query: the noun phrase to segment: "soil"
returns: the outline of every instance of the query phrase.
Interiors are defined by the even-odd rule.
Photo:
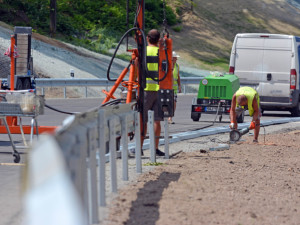
[[[241,224],[245,225],[249,224],[284,224],[295,225],[300,223],[300,167],[299,160],[300,130],[294,130],[265,136],[265,140],[262,136],[259,143],[252,143],[252,137],[247,136],[244,142],[230,145],[230,149],[222,151],[209,151],[202,149],[191,152],[182,152],[146,174],[142,174],[137,181],[121,190],[110,206],[110,213],[105,223],[110,225],[125,224],[163,225],[170,224],[178,225],[187,224],[231,224],[236,225]]]

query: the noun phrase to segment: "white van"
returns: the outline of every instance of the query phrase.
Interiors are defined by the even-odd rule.
[[[262,111],[267,110],[279,110],[290,111],[293,116],[300,116],[299,91],[299,67],[300,37],[293,36],[289,35],[275,34],[245,33],[246,34],[237,34],[233,43],[230,61],[229,73],[237,75],[239,77],[241,86],[248,86],[252,87],[258,91],[260,98],[260,102]]]

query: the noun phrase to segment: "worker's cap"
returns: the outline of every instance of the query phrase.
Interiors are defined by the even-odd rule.
[[[178,57],[180,57],[174,50],[172,53],[172,57],[180,58]]]

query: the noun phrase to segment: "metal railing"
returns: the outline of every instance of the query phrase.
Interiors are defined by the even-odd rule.
[[[117,149],[116,139],[121,138],[121,143],[122,151],[118,151],[122,157],[122,179],[128,181],[128,134],[133,132],[138,135],[134,135],[135,146],[136,170],[137,174],[142,172],[141,150],[140,127],[140,114],[132,109],[133,104],[120,104],[96,108],[87,112],[76,114],[68,117],[64,121],[62,126],[57,129],[54,135],[45,136],[36,142],[29,156],[28,169],[28,181],[29,179],[27,198],[28,196],[38,200],[38,204],[47,204],[42,196],[35,196],[39,191],[45,188],[44,183],[52,180],[50,176],[59,176],[55,173],[68,174],[64,180],[69,180],[70,192],[77,193],[79,197],[78,208],[85,209],[84,224],[96,224],[99,220],[99,206],[106,206],[106,180],[108,175],[110,181],[111,192],[117,193],[117,167],[116,163]],[[106,163],[107,155],[109,159],[110,174],[106,174]],[[56,166],[57,162],[61,164],[58,168],[66,167],[66,170],[59,172]],[[27,215],[33,220],[38,220],[38,216],[34,215]],[[52,213],[41,212],[42,215],[53,215],[58,212],[50,212]],[[77,211],[72,207],[68,213],[73,213]],[[64,183],[54,183],[53,186],[61,185]],[[46,159],[45,164],[38,161]],[[52,205],[56,200],[54,195]],[[40,180],[45,182],[39,183]],[[54,208],[50,210],[58,210]]]
[[[35,84],[37,89],[41,89],[41,94],[45,96],[45,88],[50,87],[55,87],[55,88],[59,87],[63,88],[64,98],[68,97],[67,96],[66,88],[69,87],[84,87],[85,89],[85,97],[88,97],[88,87],[105,87],[105,88],[107,92],[108,88],[114,85],[114,82],[108,81],[107,79],[101,78],[70,78],[66,79],[62,78],[36,78],[35,80]],[[199,82],[204,78],[202,77],[181,77],[180,79],[181,81],[182,91],[185,95],[188,91],[187,88],[188,85],[199,85]]]

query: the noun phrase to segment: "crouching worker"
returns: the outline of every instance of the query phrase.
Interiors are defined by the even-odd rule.
[[[258,142],[258,138],[260,129],[260,119],[261,115],[259,103],[260,103],[259,96],[256,90],[250,87],[240,87],[233,96],[232,98],[230,116],[231,121],[230,128],[233,129],[237,129],[237,117],[239,117],[243,111],[247,110],[249,111],[249,115],[253,117],[250,125],[250,129],[254,129],[254,137],[253,142]]]

